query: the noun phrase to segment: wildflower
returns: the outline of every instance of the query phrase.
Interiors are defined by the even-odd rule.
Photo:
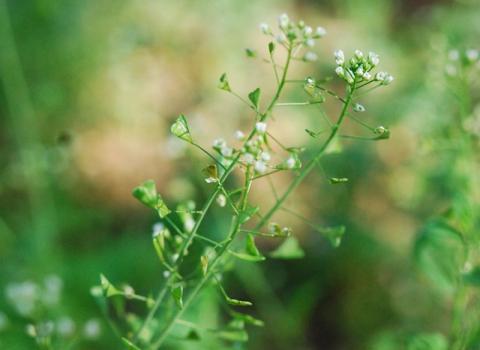
[[[231,157],[233,154],[233,149],[225,145],[221,147],[220,152],[224,157]]]
[[[379,64],[380,60],[379,61],[379,57],[376,53],[372,52],[369,52],[368,57],[368,61],[371,65],[375,67],[376,66]]]
[[[123,292],[126,298],[132,298],[135,294],[134,288],[132,286],[128,285],[124,285],[123,288]]]
[[[278,19],[278,23],[280,28],[282,29],[286,29],[289,26],[290,22],[288,15],[285,13],[281,15],[280,15]]]
[[[226,146],[226,141],[222,138],[218,138],[213,141],[213,147],[216,148],[220,149],[221,148],[225,146]]]
[[[66,316],[63,316],[57,320],[56,325],[57,332],[63,337],[67,337],[73,334],[75,329],[75,324],[71,318]]]
[[[166,270],[163,272],[163,277],[166,278],[167,278],[171,275],[170,271]]]
[[[37,336],[37,332],[35,326],[32,324],[27,324],[26,329],[26,331],[27,335],[33,338],[35,338]]]
[[[194,219],[190,216],[188,216],[184,223],[184,227],[187,232],[191,232],[193,229],[195,225],[195,223]]]
[[[327,33],[326,29],[320,26],[319,25],[316,29],[315,33],[315,37],[317,38],[321,38],[324,37]]]
[[[285,34],[281,33],[276,36],[277,43],[278,42],[280,44],[285,44],[287,42],[287,38],[286,38]]]
[[[375,79],[375,80],[383,82],[385,79],[387,75],[387,73],[382,71],[377,73],[376,72]]]
[[[466,51],[466,58],[467,58],[469,62],[473,62],[477,60],[479,58],[479,54],[478,50],[472,49],[470,49]]]
[[[307,39],[305,42],[305,45],[309,47],[313,47],[315,45],[315,41],[314,40],[310,38],[311,39]]]
[[[49,305],[53,305],[59,303],[61,291],[63,287],[63,283],[60,277],[56,275],[48,275],[44,280],[44,284],[45,290],[42,296],[42,300],[45,304]]]
[[[344,64],[345,60],[344,52],[341,50],[336,50],[334,54],[337,65],[341,65]]]
[[[264,151],[264,153],[263,151],[260,155],[261,160],[262,160],[266,162],[270,160],[271,158],[271,157],[269,153]]]
[[[354,54],[357,59],[360,60],[364,57],[364,56],[363,52],[357,49],[358,50],[355,50]]]
[[[38,285],[30,281],[26,281],[19,283],[12,283],[7,286],[6,290],[6,294],[7,298],[12,305],[20,315],[24,316],[28,316],[32,314],[35,308],[37,299],[39,298],[39,289]]]
[[[460,57],[460,54],[458,50],[450,50],[448,54],[448,56],[449,60],[453,61],[457,61]]]
[[[265,133],[267,128],[267,124],[263,122],[257,122],[256,125],[256,131],[261,134],[264,134]]]
[[[370,73],[369,72],[365,72],[362,77],[362,78],[366,80],[370,80],[372,77]]]
[[[85,323],[83,331],[84,337],[88,339],[93,339],[91,340],[98,338],[101,332],[101,328],[100,323],[97,319],[90,319]]]
[[[344,78],[345,76],[345,71],[343,67],[340,66],[335,69],[335,73],[340,77]]]
[[[267,35],[271,33],[271,31],[269,25],[265,23],[261,23],[259,27],[262,32],[262,33]]]
[[[219,195],[218,195],[216,200],[217,204],[221,207],[225,207],[227,201],[225,195],[221,194]]]
[[[364,73],[365,73],[363,67],[361,66],[356,70],[355,75],[359,77],[363,77]]]
[[[359,112],[365,112],[365,110],[366,110],[364,106],[358,103],[356,103],[353,107],[354,111]]]
[[[289,169],[291,169],[295,168],[296,164],[296,159],[294,157],[290,157],[286,160],[286,164]]]
[[[175,254],[173,254],[172,257],[172,261],[174,262],[178,260],[179,256],[179,254],[177,253]]]
[[[265,163],[266,162],[260,161],[256,161],[255,164],[255,169],[257,172],[262,174],[266,172],[267,171],[267,167]]]
[[[158,222],[154,224],[152,228],[152,236],[155,237],[163,231],[165,227],[163,223],[162,222]]]
[[[244,153],[241,158],[242,162],[243,162],[249,165],[253,164],[255,160],[255,157],[250,153]]]
[[[238,130],[236,131],[235,132],[234,137],[238,140],[243,140],[245,138],[245,134],[242,131]]]
[[[318,58],[317,54],[313,52],[309,52],[311,51],[307,52],[306,51],[304,58],[305,61],[312,62],[316,61]]]
[[[389,85],[392,81],[393,83],[394,77],[392,75],[388,74],[385,78],[382,83],[382,85]]]
[[[313,33],[313,31],[312,27],[308,26],[305,26],[303,30],[303,32],[304,36],[308,37],[309,36]]]

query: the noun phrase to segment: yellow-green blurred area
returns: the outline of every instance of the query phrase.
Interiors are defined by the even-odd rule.
[[[341,152],[325,155],[318,167],[284,205],[319,225],[346,225],[346,234],[338,249],[296,217],[281,210],[274,220],[292,228],[306,253],[305,259],[284,261],[271,259],[259,264],[238,263],[224,276],[229,293],[255,302],[249,313],[265,321],[265,327],[251,329],[249,342],[235,347],[249,349],[406,349],[413,334],[428,333],[430,338],[450,331],[451,298],[434,288],[413,261],[414,236],[429,218],[444,211],[455,196],[456,184],[448,157],[431,145],[440,127],[449,123],[457,108],[444,73],[449,49],[480,48],[480,5],[477,1],[393,0],[186,1],[146,0],[102,1],[0,0],[0,313],[0,349],[34,349],[34,341],[24,330],[30,319],[19,314],[9,298],[8,289],[26,281],[42,284],[46,276],[59,275],[63,285],[62,294],[47,313],[53,321],[68,315],[75,324],[75,333],[85,333],[86,322],[100,320],[100,333],[77,342],[79,349],[121,349],[89,291],[103,273],[117,284],[127,283],[143,294],[156,291],[163,282],[162,272],[151,243],[151,226],[159,219],[131,196],[131,189],[146,179],[155,179],[159,191],[171,207],[191,198],[201,207],[213,187],[205,182],[201,169],[210,164],[208,157],[169,135],[170,124],[181,112],[187,116],[194,139],[208,149],[217,136],[233,142],[235,129],[247,132],[254,122],[254,113],[233,96],[217,88],[218,77],[227,71],[232,88],[243,97],[259,86],[265,102],[276,87],[272,67],[260,59],[267,56],[268,38],[259,31],[261,21],[275,26],[278,15],[285,12],[293,19],[325,27],[328,33],[313,49],[319,58],[316,63],[293,62],[290,79],[334,77],[328,87],[343,95],[343,83],[334,73],[333,50],[342,49],[350,56],[355,48],[380,54],[380,68],[395,76],[394,83],[359,98],[368,111],[359,116],[367,125],[389,127],[392,138],[376,142],[341,140]],[[306,146],[305,158],[320,144],[303,130],[319,131],[328,127],[317,106],[277,107],[268,129],[287,146]],[[217,292],[209,288],[182,317],[211,327],[227,322]],[[213,238],[222,239],[230,221],[224,209],[216,206],[201,229]],[[266,210],[275,200],[268,182],[261,179],[254,184],[251,201]],[[165,349],[227,349],[228,344],[206,339],[204,343],[169,341]],[[290,84],[279,102],[303,102],[306,97],[300,85]],[[342,106],[331,97],[322,108],[333,121]],[[292,174],[273,175],[274,187],[281,193],[292,179]],[[365,136],[366,131],[347,119],[342,133]],[[269,251],[279,242],[267,239],[258,242],[260,250]],[[349,183],[330,185],[329,177],[348,177]],[[246,58],[245,48],[256,49],[261,58]],[[146,312],[139,306],[132,306],[132,312]],[[418,345],[407,349],[435,349]]]

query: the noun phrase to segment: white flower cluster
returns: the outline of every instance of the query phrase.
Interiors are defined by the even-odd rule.
[[[456,50],[452,50],[448,53],[448,57],[449,63],[446,65],[445,70],[446,74],[453,77],[458,75],[459,67],[468,67],[473,65],[477,65],[477,67],[480,67],[480,51],[476,49],[467,49],[463,51]]]
[[[236,156],[240,156],[239,163],[246,167],[253,167],[256,174],[264,174],[270,169],[280,169],[284,170],[291,169],[296,169],[300,167],[300,161],[295,153],[291,153],[288,158],[281,163],[273,166],[270,164],[272,159],[267,142],[267,124],[264,122],[257,122],[255,126],[256,136],[245,142],[241,149],[237,149],[228,145],[226,141],[222,138],[214,139],[213,147],[222,157],[222,163],[227,166],[233,161]],[[234,135],[238,141],[245,141],[245,135],[242,131],[237,130]],[[221,206],[225,205],[225,201],[220,196],[219,203]],[[210,183],[211,182],[208,177],[206,181]]]
[[[302,45],[310,48],[315,46],[315,40],[319,39],[325,36],[327,32],[326,32],[325,28],[319,26],[314,29],[310,26],[306,25],[304,21],[294,22],[289,18],[287,14],[283,14],[278,17],[278,28],[280,29],[280,33],[275,35],[269,25],[265,23],[260,24],[260,29],[263,33],[274,37],[279,44],[285,45],[289,44],[292,47],[298,45]],[[303,60],[308,61],[317,61],[317,55],[313,52],[307,51],[303,57]]]
[[[373,70],[380,62],[379,57],[376,53],[370,52],[366,56],[361,50],[355,50],[353,57],[348,60],[345,59],[345,53],[341,50],[337,50],[334,54],[337,67],[335,71],[337,75],[346,81],[351,85],[357,82],[366,82],[374,80],[378,82],[382,85],[388,85],[394,80],[393,76],[385,72],[379,72],[373,75]]]

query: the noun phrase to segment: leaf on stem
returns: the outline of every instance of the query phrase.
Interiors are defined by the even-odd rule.
[[[165,244],[165,230],[167,229],[164,229],[160,231],[155,233],[152,238],[155,251],[156,251],[157,255],[162,263],[166,262],[164,254]]]
[[[219,81],[218,88],[225,91],[231,92],[231,90],[228,79],[226,73],[223,73],[220,78]]]
[[[180,284],[177,285],[172,287],[171,290],[171,294],[175,302],[180,309],[184,308],[183,307],[183,286]]]
[[[187,142],[192,143],[193,143],[193,139],[192,139],[187,121],[184,115],[182,114],[180,115],[179,115],[175,122],[172,124],[171,129],[172,134],[181,139]]]
[[[101,285],[103,292],[106,297],[110,297],[118,295],[122,295],[123,293],[119,290],[113,286],[107,278],[102,274],[100,276]]]
[[[259,251],[255,243],[254,235],[250,234],[248,234],[246,238],[246,241],[245,252],[250,255],[258,258],[264,260],[265,258]]]
[[[268,49],[270,54],[272,54],[274,52],[275,48],[275,43],[273,42],[269,42],[268,45]]]
[[[220,291],[222,295],[225,299],[228,304],[235,306],[252,306],[253,304],[249,301],[245,301],[236,299],[229,297],[225,290],[219,281],[217,279],[217,283],[219,287]]]
[[[245,51],[247,57],[251,58],[255,58],[257,55],[256,51],[252,49],[248,48],[246,48]]]
[[[277,249],[270,253],[271,258],[284,259],[298,259],[303,258],[305,254],[303,250],[300,246],[298,240],[294,237],[290,235]]]
[[[346,227],[342,225],[338,226],[326,227],[316,227],[316,229],[315,230],[325,236],[330,242],[332,246],[336,248],[340,246],[343,237],[346,231]]]
[[[248,94],[248,97],[249,99],[252,103],[255,108],[255,109],[259,109],[258,108],[260,96],[261,91],[260,88],[258,88]]]
[[[191,329],[188,333],[185,339],[186,340],[194,341],[198,341],[201,340],[201,336],[200,335],[195,329]]]
[[[206,255],[202,255],[200,258],[200,262],[203,275],[205,276],[207,274],[209,261],[208,262],[208,257]]]
[[[166,216],[171,212],[167,206],[164,202],[162,198],[157,192],[155,182],[152,180],[147,180],[142,184],[134,189],[132,192],[133,196],[138,199],[141,203],[157,211],[158,215],[162,218]]]
[[[333,184],[337,184],[346,183],[350,180],[347,178],[341,178],[333,177],[329,179],[330,183]]]

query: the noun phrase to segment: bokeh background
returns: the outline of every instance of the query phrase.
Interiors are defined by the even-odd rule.
[[[69,316],[81,332],[87,321],[98,320],[99,331],[78,343],[80,349],[119,349],[118,345],[88,290],[103,272],[114,282],[127,282],[144,294],[162,284],[161,270],[151,245],[151,227],[157,219],[131,197],[131,188],[151,177],[170,204],[191,198],[201,204],[210,191],[200,171],[207,162],[203,155],[170,138],[168,128],[179,112],[187,115],[198,141],[208,147],[216,136],[231,139],[234,131],[252,120],[245,106],[216,88],[218,76],[227,71],[233,87],[244,96],[259,85],[268,96],[275,81],[270,66],[244,56],[245,47],[265,51],[267,40],[257,28],[262,21],[274,25],[279,14],[287,11],[291,18],[327,28],[328,34],[315,49],[319,62],[294,64],[292,78],[333,76],[334,49],[376,51],[381,57],[381,67],[395,76],[394,85],[377,90],[361,99],[367,110],[363,117],[371,126],[385,125],[391,129],[391,140],[373,143],[343,142],[343,152],[327,156],[321,164],[329,176],[349,177],[349,184],[331,186],[320,167],[296,192],[287,205],[318,224],[346,224],[347,230],[343,243],[337,250],[305,224],[282,212],[282,220],[293,228],[307,254],[305,259],[293,261],[268,260],[260,265],[237,264],[227,279],[228,289],[256,301],[252,313],[266,321],[266,327],[252,330],[248,349],[403,349],[412,334],[450,332],[450,297],[433,287],[413,262],[414,236],[429,218],[445,210],[455,191],[447,159],[427,146],[439,127],[449,123],[456,107],[443,71],[449,49],[478,47],[480,34],[480,6],[477,1],[393,0],[157,1],[106,1],[2,0],[0,6],[0,322],[0,349],[33,349],[34,341],[25,334],[26,319],[19,315],[8,296],[8,290],[27,280],[39,283],[52,274],[60,277],[63,288],[52,317]],[[314,145],[303,129],[320,129],[322,121],[316,108],[282,108],[271,131],[289,145]],[[223,319],[214,293],[205,293],[199,301],[196,317],[207,323]],[[220,231],[227,219],[218,210],[207,222],[207,231]],[[269,187],[261,181],[255,189],[254,201],[268,205]],[[298,88],[288,87],[284,101],[304,99]],[[273,178],[277,187],[283,188],[291,177],[284,175]],[[324,107],[333,118],[338,107],[333,100]],[[170,345],[174,348],[200,348],[188,342]],[[342,84],[334,79],[330,86],[341,93]],[[272,249],[272,241],[261,242],[263,249]],[[352,133],[360,131],[347,124]],[[204,348],[221,347],[212,343]]]

